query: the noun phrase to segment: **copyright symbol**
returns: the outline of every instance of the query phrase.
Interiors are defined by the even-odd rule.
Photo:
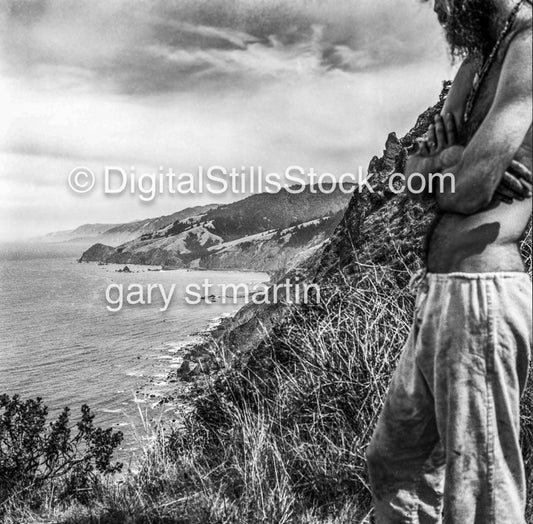
[[[68,178],[68,183],[70,188],[75,192],[81,194],[91,191],[95,184],[95,176],[93,172],[89,169],[84,167],[77,167],[70,172]]]

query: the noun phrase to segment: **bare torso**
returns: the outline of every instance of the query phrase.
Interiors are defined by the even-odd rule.
[[[520,253],[519,244],[531,217],[532,203],[531,198],[521,201],[516,200],[511,204],[500,202],[472,215],[445,213],[439,216],[428,238],[427,271],[438,273],[467,272],[524,271],[524,264]],[[493,65],[481,88],[468,125],[459,129],[462,145],[466,145],[486,115],[495,96],[507,47],[516,32],[507,37],[496,61]],[[446,102],[445,111],[450,111],[455,114],[457,122],[462,122],[467,98],[472,86],[474,71],[471,66],[461,68]],[[532,131],[531,126],[514,158],[532,169]]]

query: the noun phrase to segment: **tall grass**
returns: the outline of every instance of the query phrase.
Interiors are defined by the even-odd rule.
[[[355,285],[345,280],[321,289],[321,304],[293,308],[259,347],[236,358],[220,361],[221,370],[204,383],[199,383],[192,402],[194,408],[180,428],[155,427],[149,444],[145,445],[139,468],[120,479],[100,485],[94,492],[92,503],[87,505],[52,506],[50,493],[37,513],[24,506],[9,508],[5,522],[122,523],[261,523],[336,524],[369,522],[371,503],[365,464],[365,451],[400,351],[409,330],[413,299],[403,288],[408,272],[394,272],[376,267],[367,267]],[[533,394],[530,387],[523,404],[523,434],[524,452],[530,480],[533,462]],[[533,499],[530,482],[529,500]]]
[[[363,279],[355,289],[348,283],[323,289],[321,304],[291,309],[289,316],[275,328],[262,345],[246,355],[221,363],[222,369],[209,382],[198,386],[193,410],[182,428],[173,430],[155,429],[151,444],[145,447],[138,471],[131,472],[118,482],[107,483],[96,489],[91,507],[73,506],[61,510],[61,522],[152,522],[319,523],[363,522],[370,509],[364,453],[387,386],[389,376],[408,329],[412,300],[399,288],[390,274],[377,270]],[[26,514],[24,522],[32,522]]]

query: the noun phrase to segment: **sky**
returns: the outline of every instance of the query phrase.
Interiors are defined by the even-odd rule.
[[[24,239],[88,223],[117,223],[175,212],[188,206],[241,199],[244,194],[162,194],[146,203],[136,194],[105,195],[102,186],[105,166],[116,166],[140,174],[171,168],[177,173],[198,171],[199,166],[260,167],[267,172],[282,173],[291,164],[339,175],[365,167],[373,155],[380,154],[389,131],[406,132],[414,123],[418,114],[436,101],[443,81],[454,75],[442,33],[429,3],[407,0],[0,0],[0,240]],[[68,174],[77,167],[89,167],[97,177],[94,190],[81,196],[68,188]]]

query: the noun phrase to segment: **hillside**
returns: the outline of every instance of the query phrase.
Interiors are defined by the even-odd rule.
[[[210,248],[209,253],[198,260],[198,266],[210,269],[227,269],[244,267],[253,271],[267,271],[276,276],[299,265],[314,253],[319,251],[330,236],[342,218],[344,209],[334,215],[302,223],[288,228],[273,230],[245,237]]]
[[[283,189],[276,193],[263,193],[254,195],[235,203],[219,207],[206,213],[204,220],[212,224],[213,229],[227,241],[268,230],[278,230],[327,216],[333,215],[348,204],[351,195],[343,193],[338,186],[334,189],[329,185],[324,185],[324,192],[317,187],[306,186],[304,191],[296,193]]]
[[[372,158],[368,170],[374,192],[365,191],[354,194],[339,224],[321,248],[292,267],[291,271],[278,277],[284,280],[317,283],[322,286],[349,284],[355,286],[365,274],[367,267],[370,272],[377,266],[390,273],[400,287],[405,287],[409,278],[408,268],[412,273],[420,266],[423,253],[423,238],[436,213],[433,208],[414,202],[404,194],[397,195],[389,190],[387,184],[389,175],[394,172],[402,172],[408,148],[416,138],[423,135],[432,117],[441,107],[448,88],[446,84],[438,104],[420,115],[414,127],[400,140],[394,132],[388,136],[382,156]],[[278,304],[266,305],[248,304],[239,310],[235,316],[225,322],[214,336],[216,345],[225,347],[230,354],[243,354],[259,345],[268,331],[288,314],[289,308],[282,302]]]
[[[169,215],[141,220],[123,224],[116,225],[108,229],[101,238],[100,241],[115,246],[130,241],[143,235],[155,232],[177,221],[183,220],[201,214],[218,207],[217,203],[208,205],[189,207]]]
[[[78,524],[89,522],[220,523],[368,524],[373,518],[364,456],[392,373],[410,327],[414,299],[406,288],[410,276],[421,264],[424,237],[435,210],[387,190],[388,175],[403,168],[407,148],[424,133],[433,114],[440,109],[446,88],[438,104],[421,115],[413,129],[402,138],[389,134],[382,158],[373,158],[370,164],[374,193],[355,194],[331,235],[293,264],[290,270],[276,278],[319,283],[323,293],[321,303],[290,307],[283,303],[246,306],[220,325],[203,344],[182,349],[183,364],[168,373],[174,392],[160,402],[173,403],[181,423],[169,428],[153,427],[151,444],[143,449],[139,469],[127,471],[117,484],[104,479],[83,491],[83,498],[68,501],[63,522]],[[533,521],[533,390],[531,382],[523,397],[521,441],[528,481],[527,523]],[[29,521],[27,515],[41,507],[41,517],[50,513],[51,500],[58,499],[62,483],[52,481],[33,493],[26,505],[15,500],[9,507],[14,522]],[[314,230],[291,226],[275,234],[256,233],[255,245],[272,243],[281,238],[308,241]],[[221,260],[249,252],[249,261],[253,260],[251,245],[232,250],[241,241],[233,240],[216,254]],[[524,258],[531,271],[531,232],[522,244]],[[307,227],[320,227],[319,221],[308,221]],[[103,257],[111,247],[99,246]]]
[[[285,515],[291,515],[286,522],[356,522],[364,524],[372,521],[365,453],[383,398],[410,327],[414,296],[406,288],[411,275],[421,266],[424,253],[424,238],[435,215],[434,207],[413,202],[405,195],[396,195],[387,188],[389,174],[403,171],[408,147],[425,132],[434,114],[440,110],[448,88],[446,84],[438,104],[421,115],[416,124],[402,139],[390,133],[382,157],[373,157],[369,167],[374,193],[355,194],[337,228],[323,246],[278,279],[320,284],[322,299],[319,305],[290,306],[285,303],[245,306],[222,324],[202,350],[198,348],[184,353],[184,365],[168,376],[199,383],[188,400],[195,406],[190,416],[185,437],[164,447],[173,451],[181,467],[188,468],[183,456],[205,461],[204,476],[220,470],[201,500],[207,509],[225,515],[267,516],[267,521],[282,521]],[[528,481],[528,523],[533,521],[533,388],[531,382],[522,399],[522,447]],[[531,274],[531,226],[522,243],[522,253]],[[220,509],[218,496],[234,503]],[[187,398],[177,388],[176,399]],[[210,490],[216,491],[218,497],[209,497]],[[195,489],[203,492],[199,482]],[[235,485],[241,488],[235,496]]]
[[[114,248],[99,242],[84,252],[80,258],[80,262],[92,262],[159,265],[179,268],[194,267],[217,269],[240,269],[279,272],[290,266],[289,261],[297,260],[303,252],[316,248],[328,238],[340,220],[351,196],[343,192],[337,187],[329,194],[307,186],[304,192],[296,193],[283,189],[276,193],[257,194],[231,204],[219,206],[196,215],[174,221],[153,232],[143,234],[139,237]]]
[[[44,242],[66,242],[73,241],[75,242],[93,240],[100,238],[108,229],[113,228],[117,224],[85,224],[72,230],[67,230],[48,233],[40,240]]]
[[[40,240],[44,242],[49,242],[104,243],[109,246],[116,246],[139,237],[144,234],[150,234],[175,222],[181,220],[201,214],[216,208],[218,204],[209,204],[209,205],[190,207],[169,215],[152,218],[148,218],[119,224],[85,224],[74,229],[49,233]]]

